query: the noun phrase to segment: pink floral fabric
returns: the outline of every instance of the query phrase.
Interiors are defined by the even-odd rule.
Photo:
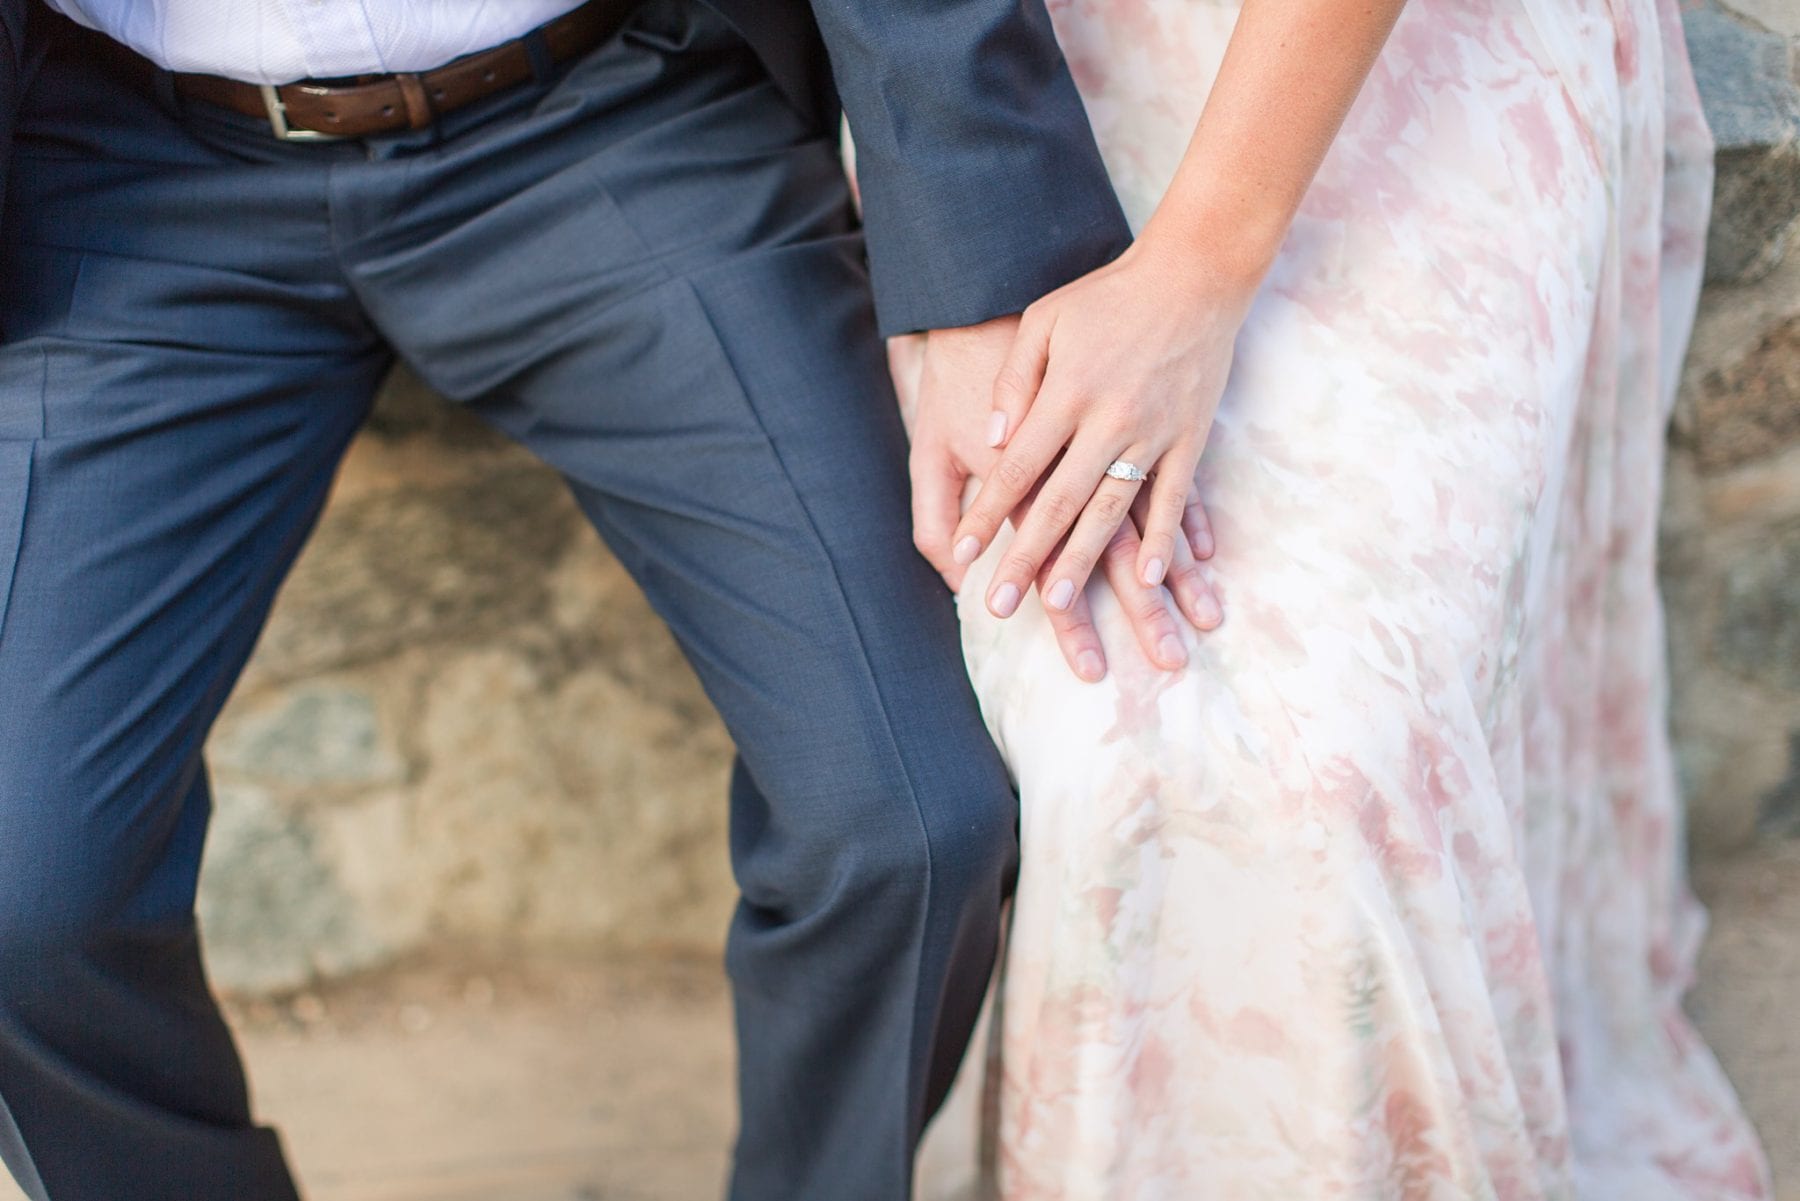
[[[1739,1201],[1770,1196],[1763,1157],[1726,1081],[1679,1008],[1703,922],[1684,885],[1681,817],[1666,731],[1663,632],[1653,568],[1664,427],[1697,293],[1710,186],[1710,149],[1671,0],[1413,0],[1334,146],[1250,315],[1199,477],[1220,547],[1209,569],[1228,611],[1222,629],[1190,639],[1191,666],[1171,675],[1143,663],[1110,593],[1093,591],[1115,670],[1100,686],[1081,685],[1065,667],[1035,599],[1006,623],[980,604],[998,547],[971,574],[961,599],[968,667],[1022,794],[1024,862],[988,1056],[974,1055],[925,1155],[921,1192],[932,1199],[996,1193],[1009,1201]],[[1203,0],[1050,0],[1055,19],[1128,214],[1141,222],[1161,195],[1193,128],[1234,23],[1235,6]],[[894,351],[903,396],[913,380],[913,347]]]

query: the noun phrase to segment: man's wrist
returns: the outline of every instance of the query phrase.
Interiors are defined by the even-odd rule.
[[[1020,321],[1021,313],[1008,313],[969,325],[923,330],[929,346],[931,338],[938,338],[940,342],[966,339],[973,340],[1006,333],[1009,337]]]

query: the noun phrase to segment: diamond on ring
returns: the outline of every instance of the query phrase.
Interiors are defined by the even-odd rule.
[[[1132,482],[1139,482],[1148,479],[1148,473],[1136,465],[1122,459],[1115,461],[1106,468],[1105,474],[1112,478]]]

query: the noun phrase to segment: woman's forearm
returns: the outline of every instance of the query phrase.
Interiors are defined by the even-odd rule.
[[[1304,195],[1393,26],[1404,0],[1245,0],[1222,66],[1175,179],[1136,243],[1115,261],[1054,291],[1026,309],[995,390],[996,442],[1004,447],[949,541],[958,564],[972,563],[1037,490],[988,586],[988,609],[1009,618],[1035,580],[1049,610],[1068,613],[1130,514],[1144,513],[1135,574],[1145,589],[1163,585],[1173,565],[1191,569],[1177,542],[1194,479],[1226,383],[1240,325]],[[1166,656],[1147,646],[1152,661],[1171,670],[1186,660],[1177,638]],[[1215,609],[1189,615],[1201,629],[1218,620]],[[1146,499],[1137,488],[1153,473]]]
[[[1405,0],[1244,0],[1226,55],[1175,179],[1143,232],[1148,240],[1183,245],[1227,282],[1253,289],[1269,266],[1312,179],[1396,21]]]

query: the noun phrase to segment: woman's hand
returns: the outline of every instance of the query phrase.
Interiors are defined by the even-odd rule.
[[[1199,506],[1192,482],[1230,367],[1233,343],[1254,291],[1229,274],[1208,272],[1205,258],[1186,244],[1160,241],[1151,229],[1119,259],[1046,296],[1028,309],[996,385],[993,424],[1006,448],[956,529],[953,556],[957,563],[972,563],[1027,497],[1031,505],[987,592],[988,608],[999,617],[1009,617],[1035,579],[1051,610],[1069,610],[1122,526],[1135,515],[1143,536],[1133,569],[1143,587],[1157,587],[1177,560],[1177,544],[1188,509]],[[1200,559],[1212,553],[1210,532],[1189,517],[1189,548]],[[1117,460],[1153,473],[1147,484],[1111,478],[1105,472]]]
[[[970,477],[985,478],[999,457],[1000,434],[989,411],[996,374],[1014,346],[1018,319],[1010,317],[963,329],[934,331],[924,336],[915,393],[910,470],[913,482],[914,527],[916,547],[943,575],[953,590],[959,588],[968,564],[955,562],[951,553],[965,486]],[[1146,586],[1138,579],[1139,527],[1126,520],[1109,536],[1102,559],[1102,572],[1117,594],[1129,625],[1148,658],[1166,669],[1180,668],[1187,653],[1161,587]],[[1219,624],[1219,605],[1188,549],[1198,547],[1202,558],[1211,552],[1212,538],[1203,509],[1195,502],[1185,513],[1190,537],[1180,545],[1167,582],[1181,616],[1203,631]],[[1083,680],[1094,682],[1105,676],[1108,660],[1085,597],[1077,592],[1068,603],[1046,614],[1069,667]],[[1026,520],[1030,498],[1011,516],[1016,525]]]

